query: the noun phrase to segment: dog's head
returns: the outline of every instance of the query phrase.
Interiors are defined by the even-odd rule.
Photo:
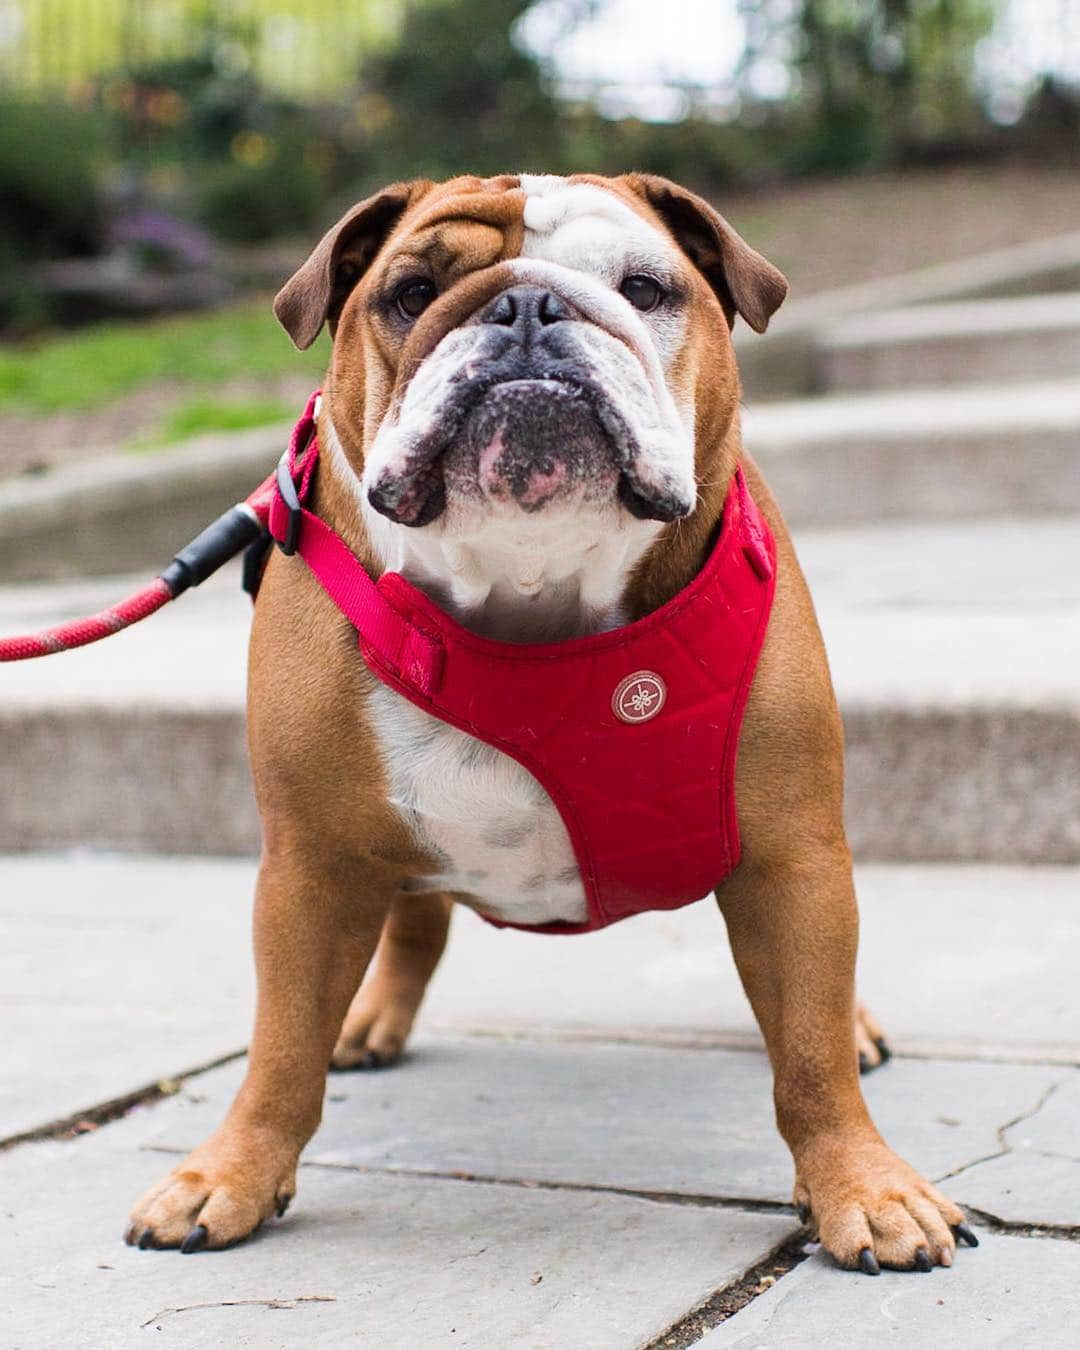
[[[655,530],[693,511],[711,448],[720,444],[737,408],[738,384],[729,334],[737,314],[761,332],[786,293],[786,281],[702,199],[662,178],[635,174],[618,178],[514,176],[396,184],[354,207],[332,228],[276,298],[275,312],[298,346],[307,347],[328,322],[335,340],[326,393],[333,427],[370,507],[398,527],[475,545],[501,531],[516,540],[587,512],[601,528]]]

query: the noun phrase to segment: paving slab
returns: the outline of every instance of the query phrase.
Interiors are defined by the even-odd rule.
[[[622,1350],[646,1344],[714,1291],[738,1277],[791,1234],[794,1221],[782,1216],[651,1202],[634,1198],[304,1168],[301,1183],[306,1203],[241,1247],[188,1260],[173,1252],[139,1252],[120,1242],[127,1207],[160,1171],[162,1159],[134,1147],[144,1121],[136,1118],[74,1143],[27,1146],[0,1159],[3,1343],[12,1350],[121,1350],[148,1344],[214,1350],[224,1345],[289,1350],[357,1345],[402,1350],[445,1345],[490,1350],[519,1345],[524,1350]]]
[[[962,1188],[973,1207],[1006,1223],[1067,1228],[1080,1238],[1080,1070],[1075,1070],[1047,1092],[1038,1111],[1028,1114],[1001,1132],[1001,1152],[974,1165],[950,1184]]]
[[[0,1138],[32,1130],[236,1050],[247,1040],[253,1009],[249,919],[255,867],[235,859],[120,857],[81,852],[67,855],[0,856],[0,921],[10,940],[0,947],[0,1084]],[[862,909],[860,987],[900,1053],[1080,1062],[1080,1006],[1075,996],[1075,953],[1080,947],[1080,874],[1076,869],[867,865],[856,871]],[[421,1014],[421,1028],[717,1046],[759,1047],[760,1037],[735,972],[722,922],[711,900],[675,913],[648,915],[568,943],[490,927],[462,908],[456,912],[450,942]],[[1060,1152],[1073,1118],[1064,1090],[1045,1107],[1045,1119],[1061,1110],[1060,1135],[1037,1146]]]
[[[983,383],[1074,375],[1080,363],[1080,290],[1060,293],[898,307],[850,317],[825,329],[817,340],[817,369],[820,386],[831,389]]]
[[[823,1255],[816,1255],[781,1278],[774,1286],[697,1343],[700,1350],[805,1350],[809,1347],[872,1350],[882,1347],[976,1347],[980,1350],[1043,1350],[1075,1344],[1077,1319],[1080,1314],[1080,1243],[991,1235],[982,1236],[978,1251],[961,1250],[952,1270],[936,1269],[926,1276],[884,1271],[878,1279],[859,1279],[835,1268]]]
[[[771,1075],[765,1054],[711,1049],[421,1036],[408,1060],[386,1072],[330,1075],[323,1123],[305,1155],[309,1161],[330,1165],[449,1175],[464,1172],[474,1176],[747,1201],[789,1203],[793,1178],[790,1158],[773,1125]],[[905,1060],[866,1080],[867,1101],[883,1133],[911,1162],[936,1179],[1000,1150],[999,1128],[1036,1108],[1049,1088],[1072,1070],[1043,1066]],[[167,1114],[148,1116],[144,1146],[185,1153],[218,1124],[243,1074],[243,1064],[235,1063],[193,1079]]]
[[[1037,522],[994,521],[801,532],[798,541],[820,612],[847,731],[849,834],[856,856],[879,860],[961,860],[1080,863],[1080,692],[1074,656],[1080,648],[1080,516]],[[254,852],[259,829],[250,791],[243,717],[244,654],[249,612],[230,575],[138,627],[94,647],[0,672],[0,758],[8,769],[0,817],[0,848],[64,847],[79,843],[174,852]],[[0,630],[37,625],[44,610],[78,612],[87,595],[9,590],[0,594]],[[108,593],[123,594],[119,580]]]
[[[948,1193],[970,1205],[974,1210],[1010,1225],[1046,1227],[1065,1230],[1075,1237],[1080,1237],[1080,1161],[1032,1152],[1010,1151],[993,1156],[969,1169],[945,1185]]]
[[[0,954],[0,1140],[38,1128],[242,1048],[248,1035],[254,998],[249,936],[252,866],[233,860],[152,861],[75,855],[66,857],[8,857],[0,861],[0,923],[6,936]]]
[[[860,991],[887,1030],[891,1044],[902,1053],[1080,1062],[1080,1004],[1075,991],[1076,960],[1080,947],[1080,868],[863,864],[855,868],[861,915],[859,977]],[[716,904],[708,900],[675,913],[647,915],[567,943],[552,944],[543,936],[494,929],[463,909],[456,910],[448,950],[435,976],[422,1013],[422,1024],[434,1029],[518,1029],[757,1046],[761,1041],[735,969]]]
[[[1031,1151],[1042,1154],[1057,1156],[1080,1164],[1080,1069],[1063,1080],[1052,1090],[1036,1115],[1023,1119],[1005,1131],[1004,1137],[1009,1147],[1017,1151]]]
[[[973,517],[1051,515],[1080,510],[1080,380],[1043,380],[1000,387],[921,388],[790,400],[749,406],[742,412],[743,441],[761,466],[792,527],[879,523],[888,520],[954,520]]]

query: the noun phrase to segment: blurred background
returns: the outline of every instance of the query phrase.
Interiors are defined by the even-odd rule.
[[[116,603],[271,470],[327,359],[327,338],[298,354],[271,316],[270,297],[342,209],[388,179],[469,171],[654,170],[697,188],[790,277],[793,292],[762,338],[736,324],[744,440],[782,506],[815,600],[845,727],[847,824],[861,899],[860,991],[888,1031],[897,1062],[867,1085],[884,1133],[961,1202],[1013,1235],[948,1274],[961,1344],[1016,1343],[1075,1344],[1080,1175],[1075,1126],[1080,1102],[1080,192],[1080,0],[0,0],[0,634],[30,633]],[[260,835],[247,764],[244,679],[251,606],[234,565],[158,617],[81,651],[0,668],[0,1019],[0,1143],[101,1126],[109,1154],[69,1150],[61,1210],[40,1207],[48,1186],[13,1153],[4,1209],[20,1224],[18,1299],[54,1310],[24,1346],[83,1344],[97,1298],[114,1315],[152,1297],[132,1274],[73,1212],[119,1227],[124,1204],[161,1165],[108,1122],[124,1104],[176,1093],[224,1110],[227,1076],[184,1077],[239,1053],[250,1024],[249,904]],[[791,1192],[787,1162],[767,1120],[767,1068],[759,1042],[710,901],[677,914],[648,915],[570,944],[491,930],[464,911],[424,1009],[416,1075],[331,1083],[329,1157],[448,1177],[547,1175],[664,1198],[684,1184],[725,1204],[779,1206]],[[557,1255],[513,1219],[533,1279],[526,1298],[500,1243],[497,1270],[450,1244],[452,1269],[423,1264],[422,1209],[372,1221],[408,1280],[371,1305],[348,1243],[341,1309],[408,1329],[384,1344],[444,1344],[450,1309],[469,1345],[616,1344],[581,1332],[585,1306],[651,1345],[659,1251],[691,1249],[648,1227],[613,1243],[559,1222]],[[940,1284],[907,1294],[897,1318],[932,1316],[922,1337],[890,1314],[889,1334],[919,1349],[944,1343]],[[573,1329],[514,1338],[501,1318],[510,1303],[530,1319],[545,1296],[565,1310]],[[871,1294],[864,1322],[829,1312],[852,1344],[881,1344],[881,1298]],[[169,1284],[107,1345],[143,1344],[147,1314],[176,1298]],[[256,1291],[295,1295],[296,1250],[285,1234],[288,1278],[262,1274]],[[161,1103],[142,1118],[174,1143],[187,1126]],[[630,1152],[596,1144],[597,1122],[615,1119]],[[508,1216],[528,1190],[489,1187]],[[321,1246],[321,1228],[300,1223],[294,1238]]]
[[[266,317],[266,299],[340,208],[387,179],[472,171],[655,170],[700,189],[791,277],[794,296],[1064,231],[1080,219],[1080,4],[1067,0],[677,0],[660,7],[642,0],[13,0],[0,0],[0,473],[35,469],[100,449],[144,448],[281,419],[293,409],[321,367],[323,348],[299,359]]]

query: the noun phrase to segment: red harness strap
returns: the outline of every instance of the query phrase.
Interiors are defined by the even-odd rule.
[[[305,506],[318,454],[311,401],[273,483],[268,530],[287,552],[297,551],[358,633],[361,654],[375,675],[423,710],[510,755],[532,773],[557,806],[571,839],[588,903],[587,923],[535,925],[533,931],[567,933],[593,930],[645,910],[670,910],[699,899],[731,873],[741,857],[735,801],[735,765],[742,715],[767,625],[775,587],[775,543],[737,468],[726,500],[721,531],[705,566],[687,587],[654,613],[619,630],[558,643],[517,645],[482,638],[465,629],[397,573],[385,573],[376,584],[338,535]]]

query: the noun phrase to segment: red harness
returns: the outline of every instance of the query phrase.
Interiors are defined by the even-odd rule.
[[[766,629],[775,587],[775,543],[737,468],[725,503],[721,532],[702,571],[675,597],[647,617],[615,631],[556,643],[517,645],[482,638],[464,629],[398,573],[385,573],[376,585],[342,539],[305,506],[318,456],[312,398],[273,480],[268,522],[270,534],[288,552],[298,552],[335,604],[357,629],[362,657],[375,675],[423,710],[508,754],[534,775],[556,805],[571,839],[588,903],[588,922],[511,926],[552,933],[586,932],[648,910],[671,910],[699,899],[731,873],[741,857],[735,798],[735,765],[742,715]]]
[[[422,709],[510,755],[529,771],[554,801],[572,841],[588,904],[588,922],[513,926],[554,933],[585,932],[647,910],[669,910],[697,900],[731,873],[741,857],[735,799],[735,766],[742,715],[769,617],[775,585],[775,543],[737,467],[726,499],[720,534],[702,571],[686,588],[651,615],[613,632],[553,644],[515,645],[484,639],[465,630],[398,574],[386,573],[376,585],[342,539],[305,506],[317,461],[313,394],[275,474],[180,551],[163,573],[120,605],[37,634],[0,639],[0,662],[42,657],[102,639],[149,615],[205,578],[245,547],[245,586],[254,595],[270,535],[287,554],[299,553],[329,596],[357,630],[362,656],[375,675]]]

